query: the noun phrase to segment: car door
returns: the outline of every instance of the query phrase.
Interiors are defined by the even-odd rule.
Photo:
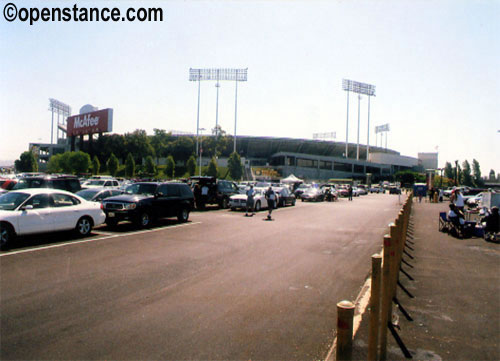
[[[181,195],[179,186],[176,184],[167,184],[167,195],[165,199],[164,205],[165,209],[164,209],[166,217],[172,217],[177,215],[179,210],[179,206],[180,200]]]
[[[74,229],[78,220],[83,213],[78,205],[81,204],[79,200],[69,195],[60,193],[53,193],[51,197],[52,215],[54,219],[54,231]]]
[[[54,231],[54,219],[51,212],[51,208],[49,202],[49,195],[44,193],[35,195],[29,199],[22,205],[18,219],[19,234],[27,234],[49,232]]]

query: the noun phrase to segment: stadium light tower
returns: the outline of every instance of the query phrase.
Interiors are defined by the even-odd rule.
[[[359,160],[359,131],[360,115],[359,115],[361,95],[368,95],[368,103],[370,105],[370,96],[375,96],[375,86],[370,84],[364,83],[359,82],[346,79],[342,79],[342,86],[344,91],[347,91],[347,112],[346,135],[346,159],[348,156],[348,134],[349,112],[349,92],[351,91],[358,94],[358,128],[357,151],[357,160]],[[368,128],[367,151],[367,158],[368,160],[369,144],[369,111],[370,109],[368,105]]]
[[[215,80],[216,82],[217,93],[216,100],[216,116],[215,135],[218,136],[218,107],[219,89],[220,85],[219,81],[223,80],[236,81],[235,100],[235,116],[234,139],[234,150],[236,153],[236,141],[237,119],[237,104],[238,82],[243,81],[247,81],[248,68],[241,69],[223,68],[195,69],[190,68],[190,74],[189,81],[198,81],[198,103],[197,128],[199,128],[199,110],[200,88],[200,82],[203,80]],[[197,129],[197,149],[198,149],[198,143],[199,133]]]
[[[59,117],[61,115],[63,119],[62,121],[63,125],[66,120],[66,118],[70,116],[71,114],[71,108],[70,106],[55,99],[51,98],[49,98],[49,109],[52,113],[51,138],[51,144],[55,144],[53,143],[53,139],[54,131],[53,133],[54,119],[54,113],[57,113],[57,121],[58,125],[57,132],[57,138],[59,138],[59,126],[60,122]],[[56,139],[57,143],[58,139]]]

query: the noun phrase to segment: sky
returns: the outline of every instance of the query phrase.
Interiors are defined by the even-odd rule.
[[[346,142],[347,93],[342,90],[342,78],[376,85],[376,96],[370,98],[370,145],[376,145],[374,126],[388,123],[387,147],[407,156],[417,157],[418,152],[439,152],[439,167],[446,162],[479,160],[483,176],[492,169],[500,173],[500,40],[500,0],[461,0],[299,1],[128,1],[73,2],[1,0],[1,8],[10,1],[19,8],[70,7],[75,3],[80,7],[117,7],[124,13],[128,7],[162,7],[164,17],[162,22],[35,22],[7,21],[0,14],[0,162],[15,160],[33,142],[51,142],[51,114],[48,108],[50,97],[71,105],[73,115],[85,104],[114,109],[113,132],[122,134],[142,128],[152,135],[155,128],[196,133],[198,83],[189,81],[189,68],[248,68],[248,81],[238,84],[237,134],[312,139],[313,133],[336,132],[336,141]],[[226,81],[219,88],[219,125],[230,134],[234,133],[235,107],[235,83]],[[200,127],[210,129],[215,126],[216,100],[215,81],[201,82]],[[349,114],[349,142],[357,143],[358,100],[351,92]],[[368,132],[368,99],[362,96],[360,103],[360,144],[366,144]]]

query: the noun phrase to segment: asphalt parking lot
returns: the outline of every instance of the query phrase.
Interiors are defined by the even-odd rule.
[[[76,238],[67,233],[25,237],[11,250],[0,253],[2,284],[0,291],[1,322],[0,359],[17,359],[159,359],[163,360],[208,359],[317,360],[325,357],[335,337],[336,303],[343,299],[355,300],[371,267],[370,256],[381,249],[383,235],[399,210],[398,195],[372,194],[349,201],[310,203],[298,202],[295,207],[281,208],[273,212],[274,221],[265,221],[266,210],[246,218],[243,211],[213,210],[192,213],[189,222],[180,224],[175,220],[164,220],[148,230],[137,230],[130,224],[120,224],[115,230],[101,225],[87,238]]]

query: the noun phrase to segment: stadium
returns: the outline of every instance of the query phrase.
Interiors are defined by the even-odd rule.
[[[410,170],[422,172],[426,169],[438,169],[438,153],[419,153],[417,158],[402,155],[396,151],[380,147],[351,143],[346,146],[346,142],[312,139],[299,139],[274,137],[236,136],[237,151],[241,158],[245,169],[245,179],[255,179],[257,175],[265,174],[269,177],[286,177],[291,174],[307,180],[326,180],[334,178],[369,179],[376,181],[390,178],[399,171]],[[66,112],[57,125],[57,135],[55,144],[30,143],[30,149],[36,153],[40,170],[45,170],[51,156],[65,151],[82,150],[87,152],[92,156],[95,136],[102,137],[104,133],[112,132],[113,109],[100,110],[88,104],[82,107],[78,115],[68,116],[71,112],[69,107],[51,98],[51,104],[56,104],[55,112],[62,107]],[[226,166],[228,157],[233,150],[232,146],[224,150],[217,160],[219,165]],[[171,131],[172,137],[190,137],[194,145],[196,142],[196,134]],[[210,159],[202,156],[201,165],[207,165]],[[157,158],[158,164],[162,164],[166,159]],[[203,135],[205,139],[215,135]],[[234,140],[230,134],[226,136]],[[193,148],[193,155],[197,151]]]

